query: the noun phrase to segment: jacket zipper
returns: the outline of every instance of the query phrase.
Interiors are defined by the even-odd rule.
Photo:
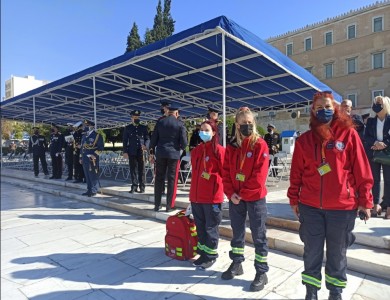
[[[319,175],[321,176],[320,181],[320,209],[322,209],[322,199],[323,183],[323,176]],[[322,163],[322,157],[320,154],[320,166]],[[315,152],[316,156],[316,160],[317,158],[317,149]],[[321,144],[319,148],[321,154]],[[317,143],[316,145],[316,150],[317,148]]]

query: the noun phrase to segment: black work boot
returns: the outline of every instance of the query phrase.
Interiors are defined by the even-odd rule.
[[[257,272],[255,277],[253,281],[250,286],[250,291],[258,291],[262,290],[267,283],[268,283],[268,278],[266,274],[264,273]]]
[[[133,185],[132,184],[131,191],[130,189],[129,193],[135,193],[137,190],[137,186]]]
[[[330,292],[328,299],[329,300],[342,300],[342,298],[341,293],[334,292],[336,293]]]
[[[236,276],[241,275],[243,274],[243,270],[242,265],[240,262],[235,262],[233,261],[229,267],[227,271],[223,272],[221,278],[225,280],[229,280],[234,278]]]
[[[145,193],[145,187],[144,186],[140,186],[139,189],[139,193]]]
[[[318,300],[317,291],[319,290],[316,287],[309,284],[306,284],[306,295],[305,300]]]

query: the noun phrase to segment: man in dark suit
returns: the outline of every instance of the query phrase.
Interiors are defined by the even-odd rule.
[[[132,124],[125,127],[123,137],[123,156],[125,159],[129,158],[130,175],[132,184],[131,189],[128,193],[133,193],[138,191],[141,193],[145,193],[145,170],[144,157],[143,152],[147,150],[150,142],[147,127],[146,125],[140,124],[140,120],[141,110],[135,110],[131,112]],[[138,171],[138,177],[137,174],[137,169]],[[136,189],[139,187],[139,190]]]
[[[268,133],[264,135],[264,139],[268,146],[270,155],[274,155],[279,152],[280,144],[280,136],[278,133],[274,132],[275,127],[276,126],[272,124],[268,124],[267,127],[267,131]],[[274,161],[273,162],[274,166],[278,166],[278,161],[277,157],[274,157]],[[272,174],[275,178],[277,175],[277,170],[273,168],[273,174]]]
[[[38,177],[39,171],[39,159],[41,162],[42,168],[46,178],[49,174],[47,166],[46,157],[45,153],[48,149],[48,146],[46,140],[44,136],[40,135],[38,127],[33,127],[33,134],[30,138],[29,143],[29,153],[33,153],[33,159],[34,173],[35,177]]]
[[[59,128],[56,124],[52,124],[50,140],[50,152],[52,163],[52,176],[48,179],[61,179],[62,175],[62,163],[63,165],[62,156],[62,149],[64,145],[64,139],[63,135],[59,132]]]
[[[151,139],[150,148],[150,157],[152,164],[154,161],[156,165],[155,188],[154,186],[155,200],[155,206],[154,210],[157,211],[161,208],[161,200],[165,178],[165,174],[167,173],[168,182],[167,187],[167,204],[166,211],[169,212],[174,208],[174,197],[178,174],[178,164],[180,156],[180,150],[184,150],[187,145],[187,139],[186,130],[183,123],[177,119],[179,115],[178,111],[179,107],[170,104],[168,115],[166,117],[159,119],[156,125]]]
[[[67,123],[67,127],[65,131],[64,138],[65,158],[65,162],[67,166],[68,172],[68,177],[66,178],[66,182],[73,179],[73,163],[74,143],[74,136],[73,124],[71,123]]]
[[[83,130],[82,125],[84,124],[80,121],[73,125],[74,129],[75,130],[73,135],[74,139],[74,150],[73,155],[74,171],[74,175],[75,181],[72,183],[82,183],[85,179],[85,177],[83,167],[79,160],[81,148],[81,143],[83,135]]]

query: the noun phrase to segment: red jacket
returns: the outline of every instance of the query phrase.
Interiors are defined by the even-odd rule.
[[[235,147],[231,145],[227,146],[224,164],[223,167],[223,176],[224,192],[230,200],[233,193],[237,194],[245,201],[253,201],[261,199],[265,197],[267,193],[266,185],[265,185],[268,173],[269,163],[269,153],[268,146],[262,138],[259,138],[252,150],[248,143],[249,139],[247,137],[243,142],[241,147]],[[242,173],[245,177],[245,181],[240,181],[236,179],[236,175]],[[242,162],[242,170],[239,169]]]
[[[225,155],[225,148],[217,144],[217,155],[215,154],[211,142],[207,142],[199,145],[191,151],[191,156],[192,172],[190,192],[189,198],[191,202],[207,204],[222,203],[224,198],[222,179],[222,166]],[[211,176],[208,180],[202,177],[202,174],[205,170]]]
[[[370,166],[358,134],[355,129],[341,129],[334,125],[332,127],[334,136],[334,140],[324,144],[325,160],[329,165],[332,170],[321,177],[317,169],[322,164],[322,145],[315,139],[314,134],[311,130],[300,136],[296,143],[293,155],[290,177],[290,186],[288,190],[288,196],[291,205],[297,205],[299,202],[303,204],[322,209],[337,210],[349,210],[356,209],[359,205],[370,209],[373,205],[371,190],[373,183]]]

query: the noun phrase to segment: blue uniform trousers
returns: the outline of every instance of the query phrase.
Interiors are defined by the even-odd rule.
[[[299,204],[300,220],[301,225],[299,231],[300,237],[304,244],[304,270],[302,273],[302,283],[306,285],[309,284],[319,288],[321,287],[321,270],[324,254],[324,243],[326,240],[326,262],[325,266],[326,286],[331,292],[337,293],[341,293],[347,282],[346,273],[347,264],[346,251],[349,246],[355,241],[355,237],[352,232],[355,224],[356,214],[356,210],[325,210],[301,204]]]
[[[265,224],[267,216],[266,198],[254,201],[245,201],[241,200],[237,205],[229,201],[229,212],[233,234],[233,237],[231,241],[232,250],[228,253],[231,259],[236,262],[241,262],[245,261],[244,254],[246,219],[248,213],[252,237],[255,248],[255,259],[254,263],[256,272],[263,273],[267,272],[269,269],[267,262],[268,249]]]
[[[98,157],[95,162],[96,166],[93,166],[92,162],[89,158],[85,158],[83,157],[82,163],[85,177],[87,185],[87,191],[90,193],[97,193],[98,191],[98,180],[97,182],[98,176],[98,169],[99,163]]]
[[[221,204],[203,204],[191,202],[191,206],[197,230],[198,241],[197,252],[199,254],[205,256],[210,260],[218,257],[217,251],[219,239],[219,225],[222,221],[222,217]]]

